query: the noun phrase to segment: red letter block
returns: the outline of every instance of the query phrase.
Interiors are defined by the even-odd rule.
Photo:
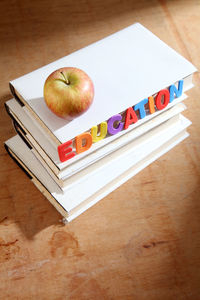
[[[128,128],[130,124],[135,123],[138,121],[137,115],[136,114],[132,107],[129,107],[126,112],[126,117],[125,122],[124,129],[127,129]]]
[[[168,90],[166,89],[164,89],[160,91],[157,95],[155,100],[156,106],[159,109],[157,110],[161,110],[165,108],[169,103],[170,98],[170,94]],[[164,97],[164,101],[162,104],[162,97]]]
[[[71,151],[73,150],[72,147],[68,147],[72,144],[72,140],[70,140],[58,146],[58,152],[60,161],[63,162],[72,158],[76,155],[75,154],[74,152]],[[70,152],[71,152],[73,153],[67,154]]]

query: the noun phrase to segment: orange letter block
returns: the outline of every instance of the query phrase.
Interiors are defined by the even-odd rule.
[[[149,99],[149,109],[151,114],[153,114],[155,111],[154,103],[154,99],[151,95],[148,99]]]
[[[76,146],[76,151],[78,154],[83,152],[89,149],[92,145],[92,135],[90,133],[86,132],[85,133],[78,135],[75,140]]]

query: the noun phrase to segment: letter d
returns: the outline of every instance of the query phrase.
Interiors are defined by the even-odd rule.
[[[92,145],[92,135],[90,133],[86,132],[85,133],[78,135],[75,140],[76,146],[76,151],[78,154],[83,152],[89,149]]]

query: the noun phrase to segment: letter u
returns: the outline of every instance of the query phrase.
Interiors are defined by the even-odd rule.
[[[100,133],[101,134],[97,135],[97,130],[98,130],[97,126],[93,126],[91,129],[91,133],[93,141],[93,142],[97,142],[105,138],[107,134],[107,122],[102,122],[100,125]]]

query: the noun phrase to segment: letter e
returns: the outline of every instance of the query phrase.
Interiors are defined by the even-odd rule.
[[[63,162],[72,158],[76,155],[72,150],[73,150],[72,147],[68,147],[72,144],[72,140],[70,140],[58,146],[58,148],[57,148],[60,161]],[[68,154],[69,152],[73,152],[69,154]]]

